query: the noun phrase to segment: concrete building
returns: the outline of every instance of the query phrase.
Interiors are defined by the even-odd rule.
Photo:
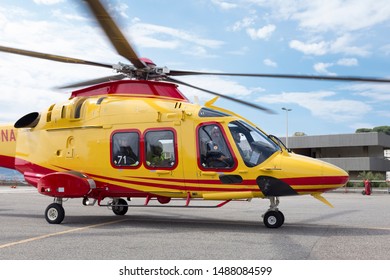
[[[358,133],[350,134],[328,135],[306,136],[298,136],[288,137],[288,146],[296,153],[320,159],[340,167],[349,172],[351,179],[357,179],[358,174],[363,171],[381,172],[385,175],[387,171],[390,171],[390,160],[389,156],[390,142],[390,135],[376,132]],[[286,137],[280,139],[285,143]]]

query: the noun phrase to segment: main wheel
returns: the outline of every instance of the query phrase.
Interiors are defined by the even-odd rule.
[[[122,199],[118,199],[114,205],[112,207],[112,211],[117,215],[125,215],[127,213],[128,209],[128,205],[126,201],[127,200]]]
[[[62,205],[57,203],[52,203],[46,208],[45,213],[45,217],[47,222],[51,224],[60,224],[63,220],[65,216],[65,211]]]
[[[271,228],[278,228],[283,225],[284,221],[284,216],[282,212],[278,211],[269,211],[264,214],[264,218],[263,221],[266,227]]]

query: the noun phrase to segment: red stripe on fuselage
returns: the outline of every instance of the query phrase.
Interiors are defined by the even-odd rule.
[[[292,178],[288,178],[280,179],[291,186],[298,185],[304,186],[305,185],[343,185],[348,181],[349,177],[347,176],[322,176],[318,177],[308,177]]]
[[[5,168],[14,169],[15,169],[15,158],[13,157],[2,155],[0,155],[0,166]]]

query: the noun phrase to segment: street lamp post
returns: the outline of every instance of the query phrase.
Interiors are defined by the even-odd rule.
[[[287,149],[289,147],[288,144],[288,112],[293,110],[288,108],[283,107],[282,110],[286,111],[286,145]]]

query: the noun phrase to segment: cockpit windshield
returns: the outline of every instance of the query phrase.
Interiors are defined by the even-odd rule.
[[[282,149],[266,135],[258,129],[250,125],[243,121],[231,121],[228,126],[231,133],[233,137],[237,147],[244,162],[248,167],[252,167],[256,166],[260,164],[270,157],[274,153]]]

